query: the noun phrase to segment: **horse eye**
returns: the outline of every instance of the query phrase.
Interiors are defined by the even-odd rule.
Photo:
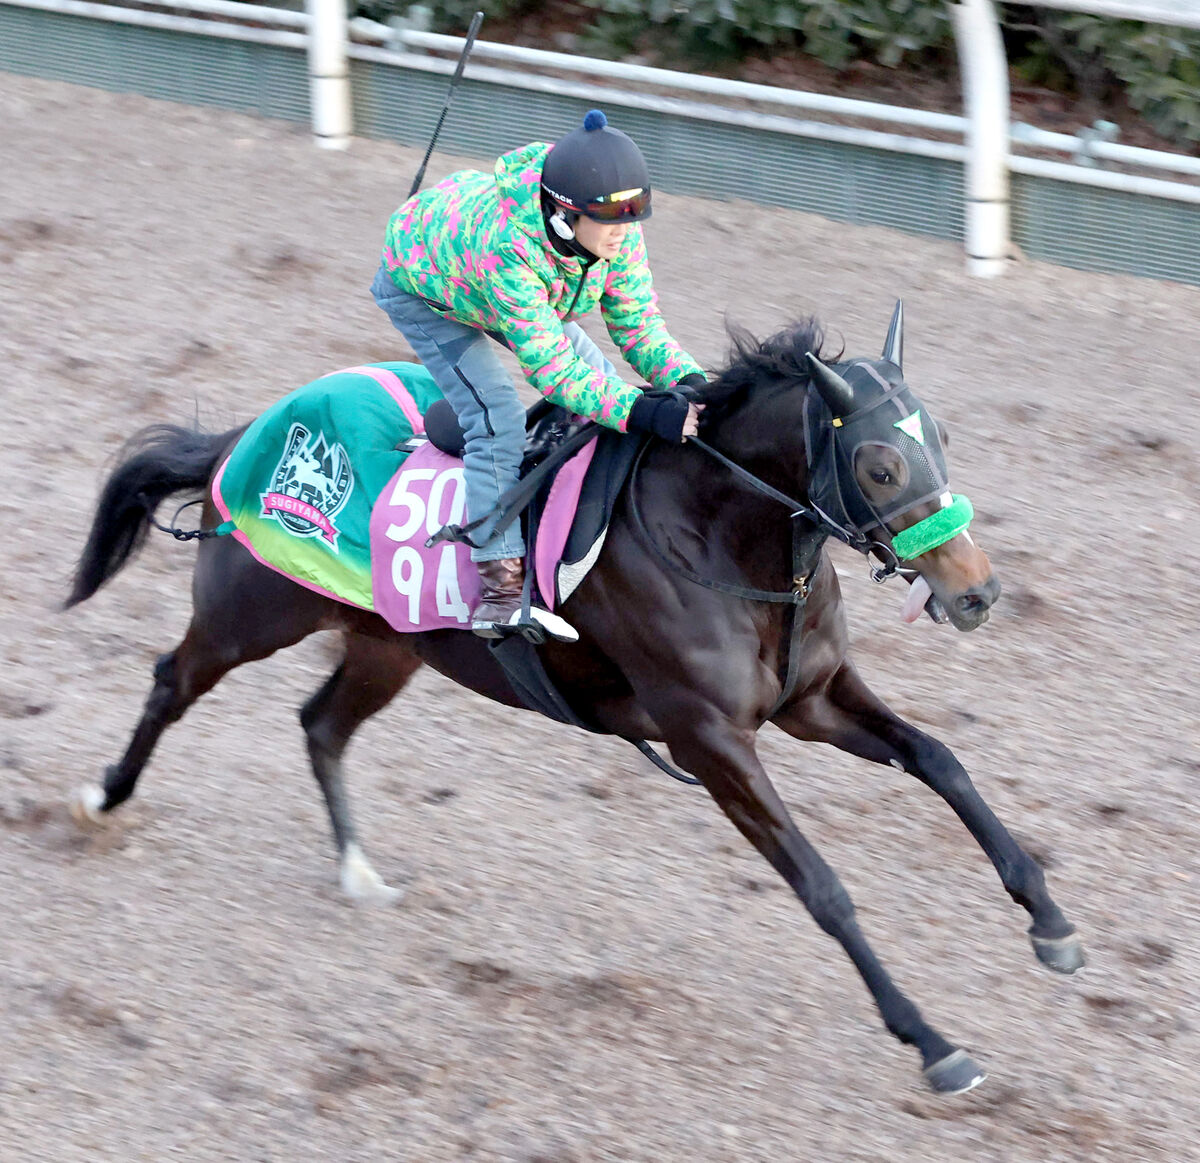
[[[884,469],[875,469],[870,472],[872,480],[876,483],[882,485],[893,483],[893,478],[890,472]]]

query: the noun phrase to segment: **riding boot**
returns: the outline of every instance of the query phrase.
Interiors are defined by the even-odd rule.
[[[514,614],[520,615],[524,577],[524,564],[522,558],[501,558],[476,563],[482,585],[480,601],[473,613],[472,628],[476,633],[486,637],[500,637],[499,627],[507,625]]]
[[[524,578],[524,564],[522,558],[503,558],[476,562],[482,585],[480,601],[472,614],[472,630],[481,637],[498,638],[509,632],[519,632],[522,628],[521,613]],[[571,642],[579,640],[577,631],[562,618],[537,606],[531,606],[530,615],[532,622],[546,634],[561,641]]]

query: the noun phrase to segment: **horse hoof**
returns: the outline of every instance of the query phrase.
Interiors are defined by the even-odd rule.
[[[952,1095],[966,1092],[980,1084],[986,1078],[986,1074],[963,1050],[959,1049],[923,1070],[923,1074],[931,1088],[939,1094]]]
[[[1077,934],[1073,933],[1065,937],[1057,938],[1043,938],[1031,934],[1031,941],[1038,960],[1055,972],[1071,975],[1086,966],[1081,940]]]
[[[389,905],[398,902],[404,895],[403,891],[387,885],[373,868],[358,846],[350,846],[342,860],[340,879],[342,889],[351,900],[360,903],[379,905]]]
[[[105,820],[103,809],[106,795],[100,786],[93,784],[86,784],[79,789],[70,804],[71,815],[81,827],[90,827],[103,824]]]

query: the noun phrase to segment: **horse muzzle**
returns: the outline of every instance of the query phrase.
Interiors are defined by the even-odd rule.
[[[963,631],[975,629],[988,620],[990,608],[1000,596],[1001,586],[998,578],[989,573],[984,581],[968,585],[965,589],[952,589],[944,585],[931,586],[930,581],[919,572],[904,570],[904,575],[912,583],[901,616],[905,622],[915,622],[924,611],[934,623],[943,624],[948,622]]]

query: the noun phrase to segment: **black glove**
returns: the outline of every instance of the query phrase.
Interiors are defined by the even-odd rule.
[[[683,395],[675,391],[644,391],[631,408],[627,421],[627,430],[652,433],[667,441],[678,443],[683,440],[683,430],[688,414],[688,401]]]
[[[689,400],[694,400],[703,389],[707,388],[709,382],[703,374],[696,372],[683,377],[675,384],[673,390],[682,394]]]

